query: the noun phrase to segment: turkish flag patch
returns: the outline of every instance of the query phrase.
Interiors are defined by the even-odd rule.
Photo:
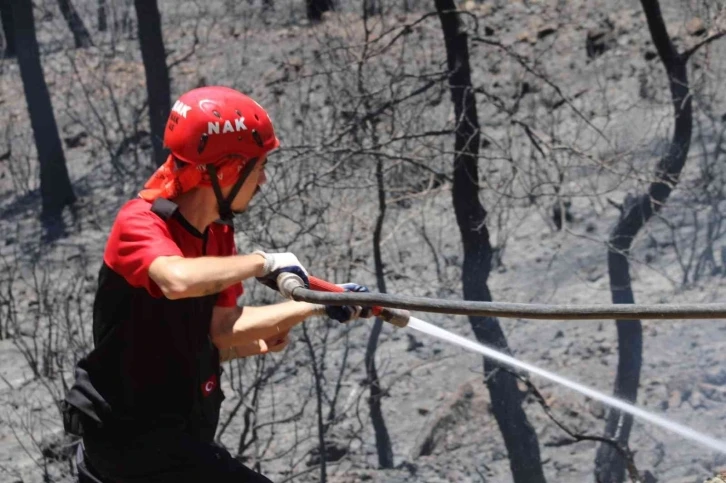
[[[218,380],[216,374],[213,374],[207,381],[203,383],[201,388],[204,398],[208,396],[213,392],[217,386]]]

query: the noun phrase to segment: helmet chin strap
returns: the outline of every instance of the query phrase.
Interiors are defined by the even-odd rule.
[[[231,222],[234,217],[234,213],[231,208],[231,204],[235,198],[254,168],[258,161],[258,158],[251,158],[245,165],[237,180],[226,198],[223,195],[218,181],[216,168],[212,163],[206,166],[209,173],[211,182],[217,201],[219,209],[220,219],[226,222]]]

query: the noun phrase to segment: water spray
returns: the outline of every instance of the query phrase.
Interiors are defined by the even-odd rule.
[[[388,294],[358,293],[345,292],[342,287],[314,277],[309,277],[310,289],[306,289],[302,281],[296,274],[283,273],[278,278],[278,286],[282,295],[293,300],[332,305],[355,305],[370,306],[374,315],[399,327],[408,327],[475,352],[511,368],[528,372],[570,389],[647,422],[718,452],[726,454],[726,442],[703,433],[567,378],[484,345],[450,332],[410,315],[406,308],[442,313],[487,316],[501,316],[555,319],[649,318],[655,319],[704,318],[726,318],[726,304],[656,305],[548,306],[543,305],[461,301],[457,302],[424,298],[392,296]],[[388,307],[395,304],[398,308]]]
[[[666,430],[703,445],[710,449],[726,454],[726,442],[699,432],[622,400],[605,394],[582,384],[513,357],[440,328],[414,317],[410,317],[408,327],[479,353],[484,356],[508,366],[526,371],[530,374],[536,375],[573,390],[609,406],[660,427]]]

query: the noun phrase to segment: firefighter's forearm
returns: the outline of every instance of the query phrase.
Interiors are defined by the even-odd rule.
[[[220,362],[241,358],[262,354],[263,352],[258,341],[255,342],[238,346],[231,346],[219,350],[220,356]]]
[[[221,292],[232,284],[261,275],[265,262],[265,257],[257,254],[223,257],[204,257],[194,258],[172,257],[160,257],[153,261],[149,268],[149,275],[169,300],[208,295]]]
[[[216,346],[221,350],[233,346],[241,346],[259,339],[271,339],[278,335],[286,332],[310,316],[324,314],[324,307],[318,305],[291,301],[262,307],[244,307],[240,316],[235,319],[221,322],[212,326],[212,338]]]

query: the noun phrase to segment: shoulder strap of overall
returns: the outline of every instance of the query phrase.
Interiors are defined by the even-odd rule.
[[[151,208],[151,211],[162,219],[167,220],[174,216],[178,208],[178,205],[167,199],[163,198],[158,198],[153,201]]]

